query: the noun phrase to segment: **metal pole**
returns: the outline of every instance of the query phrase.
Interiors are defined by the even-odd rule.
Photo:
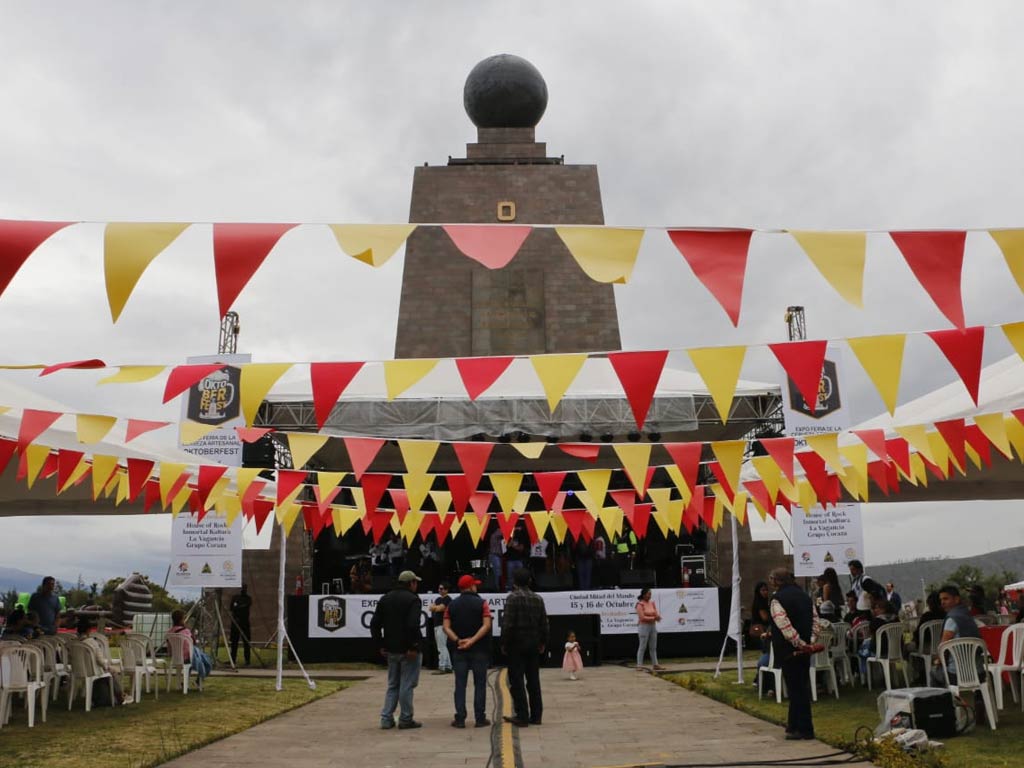
[[[277,656],[276,690],[280,692],[283,688],[282,680],[283,676],[283,658],[285,639],[284,612],[285,568],[287,543],[283,526],[279,526],[280,544],[278,597]]]

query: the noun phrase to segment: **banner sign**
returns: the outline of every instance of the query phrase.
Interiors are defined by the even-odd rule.
[[[834,568],[840,573],[845,573],[849,560],[863,560],[863,531],[860,503],[845,503],[824,508],[816,505],[806,516],[801,508],[795,507],[792,516],[791,536],[793,544],[794,572],[796,576],[818,577],[828,567]]]
[[[232,466],[242,466],[242,442],[233,427],[245,427],[245,419],[241,411],[240,388],[241,369],[237,367],[228,366],[212,373],[191,387],[182,399],[182,420],[189,420],[200,424],[217,425],[216,429],[191,444],[179,444],[180,449],[198,457],[205,463],[216,463]],[[189,357],[187,364],[199,364],[223,362],[237,365],[251,362],[251,354]]]
[[[841,385],[843,378],[843,350],[836,344],[828,344],[813,414],[792,380],[780,369],[784,421],[787,435],[796,438],[798,448],[804,445],[801,438],[811,435],[843,431],[849,429],[852,423],[850,407]]]
[[[636,605],[639,590],[603,590],[537,593],[544,600],[548,615],[600,614],[602,635],[637,633]],[[310,638],[370,638],[370,621],[381,595],[310,595],[308,630]],[[662,617],[657,627],[659,633],[678,632],[719,632],[719,592],[717,588],[652,589],[652,598]],[[492,634],[499,637],[501,633],[501,619],[507,594],[480,594],[489,604],[494,621]],[[427,629],[429,622],[429,608],[437,594],[425,593],[420,595],[422,605],[421,628]]]
[[[200,522],[190,514],[179,514],[172,521],[170,585],[196,587],[241,587],[242,529],[244,520],[239,514],[229,527],[225,518],[208,513]]]

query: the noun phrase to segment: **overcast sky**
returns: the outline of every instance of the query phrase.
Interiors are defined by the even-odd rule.
[[[114,363],[175,363],[190,355],[215,352],[218,325],[209,226],[192,227],[151,265],[116,326],[109,321],[102,274],[102,222],[122,220],[195,221],[398,222],[407,220],[413,166],[461,155],[476,133],[461,107],[464,78],[475,63],[493,53],[512,52],[531,60],[546,78],[551,99],[537,137],[570,163],[598,164],[607,223],[616,225],[890,229],[1024,226],[1024,154],[1020,147],[1023,6],[1019,3],[633,2],[266,3],[170,1],[65,5],[1,4],[0,217],[89,221],[55,235],[25,266],[0,301],[5,362],[31,362],[100,357]],[[864,311],[843,304],[786,235],[754,234],[740,326],[734,330],[661,233],[648,234],[630,285],[615,288],[624,346],[634,350],[783,340],[783,310],[789,304],[805,305],[812,338],[948,328],[885,235],[870,235]],[[308,226],[288,233],[234,305],[242,318],[240,349],[262,362],[392,357],[402,257],[375,271],[341,254],[326,227]],[[76,520],[55,536],[52,520],[0,519],[0,542],[25,541],[26,547],[3,546],[5,565],[96,580],[137,568],[161,575],[166,566],[169,518]],[[966,554],[1021,543],[1024,523],[1016,502],[983,505],[985,523],[949,536],[963,505],[869,506],[865,533],[868,562],[935,554]],[[1024,301],[991,240],[983,233],[968,236],[963,299],[969,324],[1024,320]],[[111,393],[60,379],[44,390],[77,409],[145,417],[176,412],[159,408],[158,389]],[[901,402],[951,380],[952,373],[926,339],[909,342]],[[852,363],[855,416],[867,418],[883,409],[879,399]],[[752,353],[744,377],[772,381],[776,376],[768,358]],[[986,363],[1009,353],[993,334]],[[36,385],[31,376],[9,375],[11,381]]]

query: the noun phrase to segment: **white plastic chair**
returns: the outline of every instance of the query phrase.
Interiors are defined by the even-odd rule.
[[[157,668],[147,658],[147,646],[145,641],[126,636],[122,638],[121,649],[123,665],[125,673],[131,676],[133,684],[131,689],[134,702],[140,701],[142,692],[141,688],[142,678],[145,677],[145,692],[149,693],[151,677],[157,678]],[[158,698],[159,688],[158,678],[155,685],[155,698]]]
[[[938,652],[947,686],[954,695],[959,696],[962,691],[980,691],[984,702],[991,730],[996,730],[997,714],[994,704],[993,684],[990,674],[983,683],[978,669],[983,669],[990,658],[985,642],[979,638],[955,638],[940,644]],[[950,683],[947,657],[952,657],[955,663],[956,684]]]
[[[166,668],[167,691],[171,690],[171,677],[180,673],[182,677],[182,688],[183,694],[188,695],[189,677],[192,671],[190,659],[191,660],[193,649],[193,644],[191,636],[184,632],[168,632],[165,637],[169,651],[169,656]],[[197,687],[202,691],[202,680],[197,676]]]
[[[114,675],[119,675],[123,673],[123,665],[120,659],[113,658],[110,645],[110,639],[102,632],[98,631],[89,635],[88,639],[96,643],[101,649],[105,668]]]
[[[835,635],[833,629],[823,629],[817,641],[824,646],[823,650],[812,655],[809,672],[812,697],[815,703],[818,699],[817,692],[817,676],[823,672],[831,682],[831,689],[837,699],[839,698],[838,683],[831,650]]]
[[[866,658],[866,670],[867,686],[870,691],[872,687],[872,664],[880,665],[883,673],[886,690],[891,690],[891,668],[893,664],[901,665],[906,687],[910,687],[907,665],[909,661],[903,656],[902,647],[903,626],[897,622],[881,626],[875,633],[874,648],[874,655]]]
[[[84,690],[86,712],[91,711],[93,688],[96,681],[106,679],[110,689],[110,697],[111,707],[115,705],[113,678],[110,673],[101,668],[91,644],[83,642],[69,642],[67,646],[71,668],[70,684],[68,690],[68,708],[70,712],[76,692],[81,684]]]
[[[52,700],[56,701],[60,686],[69,674],[65,664],[58,660],[58,649],[63,647],[57,642],[45,636],[32,641],[31,645],[39,649],[43,656],[43,676],[50,692]]]
[[[998,658],[994,662],[987,665],[986,669],[992,677],[996,707],[1002,710],[1004,705],[1002,672],[1009,673],[1011,692],[1015,702],[1020,701],[1019,691],[1022,662],[1022,652],[1024,652],[1024,624],[1016,624],[1008,627],[1002,634]]]
[[[774,648],[772,645],[770,648],[768,665],[760,667],[757,672],[758,696],[759,701],[763,698],[763,682],[765,674],[771,674],[774,678],[775,692],[777,703],[781,704],[784,693],[784,682],[781,668],[775,668],[775,657]]]
[[[34,727],[36,694],[39,693],[42,720],[46,723],[47,705],[48,700],[45,680],[43,676],[43,655],[39,648],[26,644],[22,644],[17,647],[10,647],[0,650],[0,724],[8,724],[13,706],[10,698],[16,693],[24,694],[28,716],[28,727]]]
[[[924,685],[928,684],[929,673],[933,665],[933,661],[936,657],[944,623],[943,618],[920,623],[917,629],[917,649],[908,655],[911,666],[914,659],[921,659],[923,667]]]
[[[850,659],[847,653],[847,635],[850,629],[850,624],[843,622],[833,622],[831,626],[832,632],[832,642],[829,648],[829,652],[833,666],[838,666],[841,679],[844,685],[849,685],[852,681],[852,669]]]

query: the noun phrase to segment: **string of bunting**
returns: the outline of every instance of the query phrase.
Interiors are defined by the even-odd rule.
[[[739,321],[751,236],[791,236],[822,276],[845,301],[862,309],[868,231],[813,231],[778,229],[703,229],[699,228],[453,224],[326,224],[343,253],[375,268],[387,263],[418,227],[442,228],[458,252],[492,270],[507,266],[534,230],[554,230],[582,270],[594,281],[625,284],[631,275],[646,231],[665,232],[699,281],[723,309],[735,327]],[[958,329],[966,326],[960,288],[967,232],[987,233],[1001,250],[1012,278],[1024,292],[1024,229],[987,229],[983,230],[929,230],[885,232],[899,250],[913,275],[941,312]],[[152,261],[178,238],[192,223],[106,223],[104,227],[104,275],[111,318],[116,323],[139,281]],[[292,223],[212,223],[212,245],[219,314],[225,315],[281,238],[300,224]],[[56,233],[79,222],[0,220],[0,295],[38,247]]]

